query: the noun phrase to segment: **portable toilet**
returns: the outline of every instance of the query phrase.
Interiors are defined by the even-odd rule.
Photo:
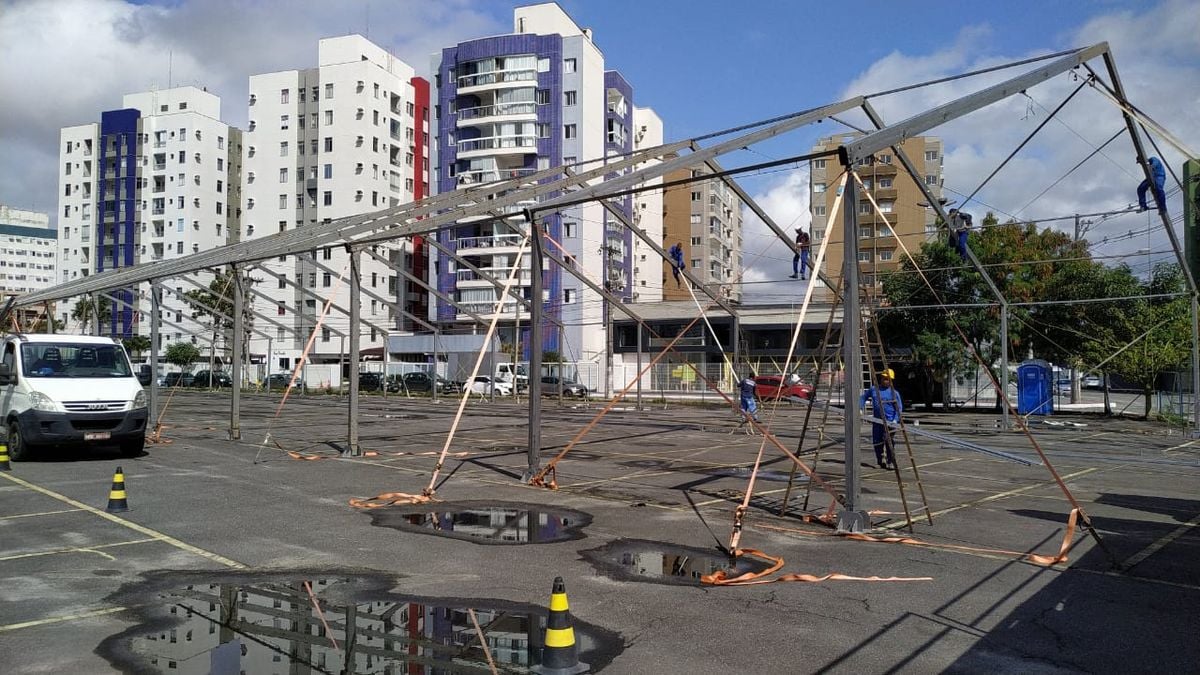
[[[1053,411],[1053,368],[1046,360],[1035,359],[1026,361],[1020,364],[1017,369],[1018,401],[1017,412],[1022,415],[1050,415]]]

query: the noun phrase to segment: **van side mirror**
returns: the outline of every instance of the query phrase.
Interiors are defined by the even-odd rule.
[[[16,375],[9,364],[0,364],[0,386],[4,386],[15,385],[17,381]]]

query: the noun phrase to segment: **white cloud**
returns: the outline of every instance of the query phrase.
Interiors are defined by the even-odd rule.
[[[29,0],[4,3],[0,16],[0,90],[5,92],[4,114],[0,116],[0,202],[55,213],[57,209],[57,155],[59,128],[98,121],[101,111],[120,107],[122,94],[193,83],[221,96],[224,121],[245,128],[247,79],[251,74],[315,66],[319,38],[366,30],[369,14],[369,37],[425,74],[433,51],[465,39],[508,31],[507,19],[497,19],[467,0],[398,0],[394,1],[348,0],[339,2],[268,0],[247,3],[230,0],[186,0],[166,6],[137,5],[121,0]]]
[[[788,303],[794,301],[799,302],[804,293],[804,283],[787,278],[792,272],[793,253],[764,222],[747,209],[743,226],[743,279],[744,301]],[[810,211],[809,172],[807,167],[790,171],[765,186],[760,193],[752,195],[756,203],[791,237],[798,226],[810,231]]]

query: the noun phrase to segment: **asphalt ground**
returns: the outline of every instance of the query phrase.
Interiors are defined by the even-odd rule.
[[[919,520],[911,537],[930,545],[850,541],[802,518],[807,483],[797,481],[787,515],[779,516],[791,462],[770,445],[746,520],[741,544],[786,559],[783,573],[921,578],[929,580],[788,582],[728,588],[688,587],[639,581],[597,569],[581,553],[624,538],[709,549],[726,542],[762,437],[744,435],[728,408],[673,405],[611,411],[558,465],[558,491],[524,486],[526,410],[515,402],[471,402],[455,437],[449,459],[436,495],[447,502],[484,500],[571,508],[593,516],[579,539],[537,545],[491,546],[372,525],[371,516],[348,501],[389,492],[419,493],[426,484],[453,418],[455,401],[367,397],[363,403],[361,446],[376,456],[337,458],[347,422],[344,398],[298,397],[274,417],[278,396],[245,395],[240,443],[227,440],[228,394],[175,394],[165,415],[167,444],[152,445],[141,458],[121,460],[106,451],[59,453],[0,476],[0,673],[92,673],[112,670],[96,646],[134,625],[137,615],[120,604],[144,577],[168,570],[210,572],[214,583],[231,574],[296,570],[394,575],[396,592],[410,595],[545,605],[554,576],[565,577],[572,611],[580,621],[620,634],[623,646],[603,670],[614,673],[685,672],[1195,672],[1200,666],[1200,563],[1200,445],[1156,424],[1078,416],[1053,418],[1073,424],[1033,426],[1035,436],[1094,523],[1108,552],[1077,530],[1068,563],[1045,568],[1022,559],[1025,552],[1056,554],[1071,507],[1045,467],[1021,465],[917,436],[912,443],[934,524]],[[994,415],[916,413],[922,428],[1030,458],[1033,449],[1023,434],[996,429]],[[863,493],[880,537],[906,535],[895,474],[864,466]],[[548,403],[543,422],[544,462],[579,432],[601,406]],[[836,490],[842,478],[841,419],[829,416],[819,458],[810,454],[820,414],[814,412],[806,458]],[[784,446],[795,448],[805,408],[788,404],[766,414]],[[131,511],[113,516],[103,512],[115,466],[123,465]],[[807,514],[818,515],[829,506],[829,496],[813,485]],[[906,473],[906,494],[912,508],[921,504],[914,480]],[[325,459],[298,461],[275,446]]]

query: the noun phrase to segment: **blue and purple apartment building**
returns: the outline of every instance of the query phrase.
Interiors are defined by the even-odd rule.
[[[513,34],[462,42],[435,55],[437,144],[433,152],[437,190],[441,193],[523,176],[563,164],[574,165],[581,171],[596,167],[605,159],[635,150],[633,90],[619,72],[604,70],[604,59],[589,30],[580,28],[554,2],[515,9]],[[636,299],[631,233],[596,202],[575,206],[547,216],[545,227],[556,243],[548,247],[627,302]],[[569,361],[592,361],[605,351],[604,302],[576,279],[548,263],[543,276],[545,323],[542,349],[558,351]],[[465,219],[438,234],[438,242],[496,278],[506,279],[517,260],[527,226],[521,212],[534,201],[506,207],[511,216],[498,220],[485,217]],[[475,313],[489,319],[496,311],[499,292],[494,285],[445,255],[437,255],[433,266],[439,290]],[[523,359],[529,358],[528,321],[521,321],[519,305],[510,298],[500,306],[500,337],[504,343],[519,342]],[[469,327],[473,320],[450,302],[438,300],[435,319],[445,328]],[[529,255],[523,255],[518,285],[524,297],[530,298]],[[634,218],[632,196],[614,203],[628,218]]]

